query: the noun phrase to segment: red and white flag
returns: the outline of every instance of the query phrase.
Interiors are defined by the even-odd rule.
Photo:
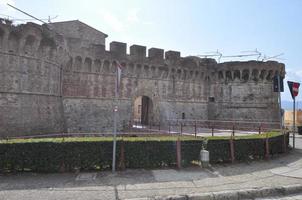
[[[298,96],[299,89],[299,85],[301,84],[297,83],[293,83],[293,94],[295,97]]]
[[[116,76],[117,76],[116,79],[116,92],[119,93],[121,82],[122,70],[123,66],[117,61],[116,62],[117,71]]]
[[[297,96],[298,96],[299,89],[300,83],[296,82],[294,82],[288,81],[288,85],[293,99]]]

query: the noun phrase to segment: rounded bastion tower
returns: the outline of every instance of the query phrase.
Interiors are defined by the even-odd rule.
[[[60,132],[63,132],[63,109],[61,97],[62,95],[61,90],[62,68],[61,63],[64,63],[65,52],[64,47],[64,41],[62,37],[49,29],[47,26],[30,23],[15,26],[8,22],[0,21],[0,116],[0,136],[5,136],[10,135],[14,136],[23,135],[29,135]]]

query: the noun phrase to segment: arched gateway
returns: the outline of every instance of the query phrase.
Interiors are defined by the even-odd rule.
[[[153,110],[153,103],[151,99],[147,96],[139,96],[134,100],[133,109],[133,118],[135,123],[138,123],[142,125],[147,125],[151,122],[152,118]]]

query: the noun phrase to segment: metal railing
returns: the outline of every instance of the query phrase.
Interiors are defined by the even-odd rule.
[[[129,127],[139,132],[160,132],[164,134],[178,134],[182,135],[185,134],[198,136],[207,135],[216,136],[230,134],[234,135],[237,134],[243,135],[246,134],[253,134],[257,133],[259,134],[270,131],[275,130],[280,130],[280,123],[278,122],[259,121],[243,120],[206,120],[174,119],[170,119],[165,121],[151,121],[147,124],[143,124],[138,120],[134,120],[129,122]]]

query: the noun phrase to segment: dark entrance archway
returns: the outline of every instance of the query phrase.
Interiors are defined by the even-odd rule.
[[[134,117],[133,117],[135,122],[140,124],[143,125],[147,125],[151,122],[153,106],[152,100],[147,96],[140,96],[136,98],[134,102]]]

